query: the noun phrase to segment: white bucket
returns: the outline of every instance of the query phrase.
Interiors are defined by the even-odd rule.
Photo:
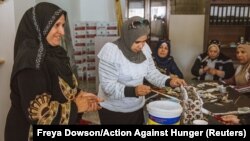
[[[163,125],[172,125],[179,124],[180,122],[180,117],[183,110],[181,105],[178,103],[171,101],[165,100],[162,100],[158,101],[154,101],[147,104],[147,109],[149,114],[148,115],[148,120],[147,124],[154,125],[158,124]]]

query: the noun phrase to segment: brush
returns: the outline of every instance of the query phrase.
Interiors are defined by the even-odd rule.
[[[157,90],[150,90],[155,93],[163,96],[174,100],[179,102],[182,101],[178,99],[178,98],[170,96],[164,93],[156,91]]]

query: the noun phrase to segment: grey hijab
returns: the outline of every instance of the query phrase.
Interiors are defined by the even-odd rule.
[[[123,23],[121,31],[121,35],[120,38],[113,42],[113,43],[117,45],[127,59],[132,62],[137,64],[141,63],[146,60],[146,58],[142,51],[136,53],[131,50],[131,48],[134,42],[140,37],[144,35],[148,35],[150,30],[149,25],[146,25],[142,24],[134,28],[130,28],[133,21],[139,21],[141,22],[146,19],[144,19],[138,16],[136,16],[128,19],[128,20]]]

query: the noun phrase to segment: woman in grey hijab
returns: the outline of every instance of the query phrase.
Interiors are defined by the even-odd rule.
[[[99,61],[99,73],[100,83],[99,87],[98,96],[104,98],[104,102],[101,103],[102,108],[99,113],[101,124],[144,124],[143,107],[145,103],[145,96],[151,92],[151,88],[149,86],[143,85],[143,80],[144,78],[154,85],[162,88],[166,86],[176,87],[182,85],[187,85],[183,79],[175,78],[170,79],[170,77],[166,75],[161,74],[156,68],[153,61],[150,48],[146,42],[150,30],[148,21],[140,17],[136,16],[131,18],[124,22],[122,27],[121,34],[120,38],[113,43],[109,42],[105,44],[101,50],[98,55]]]

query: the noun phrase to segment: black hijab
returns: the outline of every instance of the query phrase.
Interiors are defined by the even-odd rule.
[[[149,25],[143,24],[143,22],[144,19],[138,16],[136,16],[129,19],[123,23],[121,33],[121,37],[113,43],[117,45],[127,59],[134,63],[136,63],[138,64],[146,60],[146,58],[142,51],[136,53],[131,50],[131,48],[136,39],[144,35],[148,35],[150,30]],[[142,24],[139,26],[134,27],[136,28],[130,29],[131,24],[135,21],[142,22]]]
[[[12,72],[11,77],[11,81],[19,71],[29,68],[30,69],[34,69],[39,70],[45,59],[49,59],[54,56],[55,57],[60,58],[58,63],[65,63],[69,61],[66,51],[61,47],[53,47],[47,42],[46,37],[55,23],[64,13],[66,18],[66,12],[59,7],[53,4],[45,2],[42,2],[27,10],[23,16],[20,22],[17,32],[14,47],[14,63]]]
[[[160,40],[157,44],[157,45],[153,50],[153,55],[154,59],[158,65],[162,67],[169,68],[169,64],[172,60],[172,58],[174,57],[170,56],[171,50],[170,40]],[[158,50],[164,42],[165,43],[166,43],[168,47],[168,52],[167,56],[163,58],[158,55]]]

